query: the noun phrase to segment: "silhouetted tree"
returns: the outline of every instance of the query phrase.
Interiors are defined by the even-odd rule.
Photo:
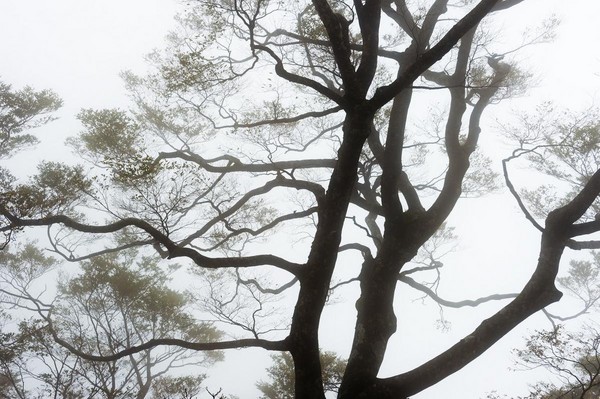
[[[354,283],[360,291],[353,339],[338,398],[407,398],[438,382],[470,363],[525,319],[562,297],[555,284],[564,248],[600,248],[598,241],[577,241],[600,230],[593,211],[600,191],[600,172],[596,161],[579,180],[569,182],[574,191],[537,221],[508,176],[507,163],[527,155],[557,160],[558,170],[571,162],[570,153],[551,152],[562,145],[554,135],[529,140],[528,131],[509,131],[519,138],[517,151],[505,161],[505,179],[527,218],[541,231],[540,257],[531,278],[518,294],[493,295],[470,301],[449,302],[415,276],[440,272],[440,260],[412,268],[411,263],[436,235],[462,196],[483,194],[497,185],[487,159],[476,151],[482,127],[482,116],[489,106],[522,90],[527,76],[508,59],[513,50],[495,46],[481,21],[492,23],[522,0],[430,1],[418,2],[372,0],[292,2],[226,0],[201,2],[182,18],[182,31],[172,35],[169,49],[151,55],[155,70],[147,77],[125,74],[136,106],[129,112],[117,110],[85,110],[79,115],[85,130],[70,142],[91,169],[44,162],[30,183],[5,182],[0,199],[1,231],[9,236],[34,226],[47,227],[50,248],[67,261],[81,261],[140,247],[152,248],[161,258],[189,260],[205,285],[195,293],[197,302],[219,322],[237,328],[240,334],[231,340],[162,338],[129,345],[121,342],[111,353],[69,340],[55,328],[56,339],[83,359],[113,361],[135,356],[161,344],[201,351],[253,347],[292,353],[296,399],[325,398],[319,339],[320,316],[333,288]],[[394,307],[395,294],[408,285],[447,306],[470,306],[492,300],[512,300],[450,348],[414,369],[384,378],[378,377],[390,337],[396,332],[398,320]],[[447,112],[429,113],[420,119],[418,104],[431,98],[447,100]],[[360,264],[360,272],[338,284],[333,275],[351,259]],[[272,299],[293,290],[294,308],[279,312]],[[300,233],[310,237],[310,245],[293,247]],[[260,240],[273,240],[266,254]],[[357,254],[353,258],[337,256],[343,252]]]

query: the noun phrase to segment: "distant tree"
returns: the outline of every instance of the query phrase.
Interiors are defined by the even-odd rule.
[[[39,398],[81,399],[93,397],[99,391],[91,389],[88,381],[83,379],[76,369],[82,363],[78,358],[54,342],[42,323],[37,322],[20,322],[16,332],[2,332],[0,347],[0,374],[1,378],[0,393],[0,398],[7,399],[22,398],[20,399]]]
[[[528,76],[510,59],[516,50],[548,37],[552,23],[532,38],[512,45],[494,40],[493,28],[519,0],[425,1],[380,0],[279,2],[264,0],[205,1],[193,3],[189,13],[180,18],[182,29],[170,36],[170,47],[149,57],[155,68],[147,77],[124,75],[135,103],[130,112],[119,110],[83,110],[79,116],[85,130],[69,143],[87,164],[86,168],[45,162],[28,183],[4,178],[0,198],[0,230],[11,240],[25,229],[45,226],[51,250],[69,262],[103,262],[133,248],[144,248],[163,258],[187,260],[205,284],[194,293],[195,300],[218,322],[231,330],[232,339],[216,341],[214,336],[169,338],[143,334],[130,342],[126,333],[95,347],[93,331],[75,335],[65,307],[63,320],[50,313],[47,320],[55,340],[84,360],[125,361],[165,346],[203,351],[255,347],[292,354],[295,398],[324,399],[325,391],[319,341],[320,316],[333,290],[351,284],[358,292],[353,342],[337,397],[344,399],[410,397],[465,367],[528,317],[562,298],[555,284],[564,249],[600,249],[591,235],[600,230],[600,221],[595,218],[600,187],[596,129],[564,130],[560,124],[533,138],[523,126],[507,129],[519,148],[504,162],[504,178],[526,218],[540,231],[540,256],[528,282],[517,294],[493,294],[473,300],[451,301],[441,297],[426,276],[433,274],[438,282],[442,263],[433,257],[425,264],[412,262],[425,252],[463,196],[478,196],[496,187],[495,175],[486,156],[477,151],[485,113],[492,105],[523,91]],[[398,291],[411,287],[444,306],[465,307],[501,299],[511,301],[450,348],[411,370],[382,378],[378,377],[390,338],[404,320],[394,307]],[[560,181],[560,200],[536,216],[527,208],[537,196],[524,196],[508,175],[508,163],[526,159]],[[583,160],[575,155],[583,151],[586,168],[575,168],[576,180],[563,171]],[[439,103],[445,111],[423,112],[421,105]],[[293,299],[293,307],[277,308],[275,298]],[[581,136],[584,145],[559,152]],[[482,216],[482,235],[493,230]],[[100,333],[113,338],[110,321]],[[109,302],[108,314],[118,310],[118,302]],[[499,238],[489,245],[503,245]]]
[[[294,392],[295,383],[293,358],[288,352],[283,353],[271,356],[274,364],[266,370],[270,378],[270,381],[256,383],[258,388],[262,393],[261,399],[294,399]],[[325,392],[337,393],[340,386],[346,365],[346,361],[340,358],[333,352],[324,351],[321,354],[321,364],[323,375],[323,381]]]
[[[548,370],[561,382],[557,385],[546,382],[540,382],[534,385],[528,399],[595,399],[600,397],[600,332],[590,327],[583,332],[575,333],[565,331],[561,325],[551,331],[540,331],[528,339],[525,348],[516,351],[519,358],[520,364],[528,368],[543,368]]]
[[[155,379],[152,385],[152,399],[193,399],[198,398],[200,393],[202,390],[202,383],[205,378],[204,374],[199,376],[185,376],[181,377],[163,376]]]
[[[6,344],[2,363],[5,376],[11,377],[13,390],[21,389],[25,398],[33,392],[22,389],[29,381],[37,380],[44,397],[72,398],[102,396],[108,398],[132,398],[141,399],[147,397],[156,378],[165,377],[171,369],[193,366],[209,366],[223,357],[219,351],[209,352],[202,356],[178,346],[163,349],[151,347],[134,355],[103,362],[82,359],[77,352],[95,350],[106,356],[128,347],[154,340],[167,338],[215,340],[221,333],[210,324],[198,322],[188,313],[189,297],[167,287],[169,276],[159,269],[156,260],[137,258],[134,251],[94,258],[81,264],[82,272],[78,276],[62,281],[58,287],[58,296],[52,305],[47,305],[38,297],[31,295],[32,286],[56,264],[55,260],[42,254],[35,246],[28,245],[15,253],[5,251],[1,253],[4,302],[23,307],[32,305],[43,319],[33,322],[21,322],[18,333],[5,334],[4,341],[13,341]],[[70,344],[58,337],[58,333],[69,340]],[[193,377],[180,377],[185,381],[192,381]]]
[[[156,259],[144,258],[136,259],[136,253],[131,251],[94,258],[81,264],[82,274],[59,285],[59,297],[52,309],[52,328],[69,342],[76,342],[78,347],[68,347],[75,353],[97,351],[101,357],[113,355],[124,349],[154,340],[169,339],[212,341],[220,337],[220,332],[210,324],[197,322],[188,311],[189,297],[167,287],[168,275],[160,269]],[[170,369],[196,365],[209,366],[223,357],[219,351],[207,352],[203,355],[178,346],[162,348],[149,348],[124,358],[118,358],[109,362],[85,362],[80,366],[81,374],[100,382],[99,388],[108,396],[120,397],[129,396],[142,399],[147,396],[155,378],[166,374]]]
[[[8,157],[20,150],[38,143],[37,137],[29,132],[29,130],[49,122],[53,119],[52,112],[57,110],[62,106],[62,102],[58,96],[53,92],[49,90],[37,91],[29,87],[16,91],[12,89],[11,85],[4,83],[0,81],[0,159]]]

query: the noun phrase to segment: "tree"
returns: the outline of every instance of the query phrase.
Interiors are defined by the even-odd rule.
[[[274,364],[266,370],[270,378],[269,382],[260,381],[257,386],[263,395],[261,399],[294,399],[294,365],[292,356],[285,352],[278,355],[272,356]],[[337,393],[343,376],[346,365],[346,361],[338,357],[334,352],[326,351],[321,352],[321,366],[323,374],[323,383],[325,392],[330,392]]]
[[[206,376],[198,376],[194,377],[190,376],[180,377],[163,376],[158,378],[154,381],[152,390],[154,399],[194,399],[201,391],[201,384],[205,377]]]
[[[153,340],[160,340],[166,338],[186,340],[216,340],[221,333],[209,323],[198,323],[187,310],[189,297],[167,287],[168,275],[159,269],[156,259],[143,258],[136,260],[136,253],[121,253],[97,257],[82,263],[82,274],[59,286],[59,300],[53,305],[51,327],[69,342],[78,342],[78,351],[98,351],[101,356],[110,356],[126,348]],[[97,381],[98,389],[107,397],[133,397],[140,399],[147,397],[156,378],[164,375],[173,369],[197,365],[208,366],[223,358],[219,351],[208,352],[201,357],[182,347],[176,346],[163,348],[149,348],[124,358],[118,358],[110,362],[84,362],[79,367],[80,372],[89,380]]]
[[[36,91],[30,87],[26,87],[18,91],[13,91],[11,85],[1,82],[0,84],[0,158],[5,158],[26,147],[36,144],[38,140],[35,136],[27,132],[28,130],[44,124],[50,122],[52,119],[51,113],[57,110],[62,106],[62,102],[58,96],[53,92],[49,90]]]
[[[332,291],[334,275],[350,260],[360,264],[360,271],[343,283],[358,283],[357,316],[353,341],[338,396],[342,398],[406,398],[438,382],[470,363],[525,319],[562,297],[555,284],[564,248],[599,248],[598,241],[576,241],[600,230],[600,221],[590,218],[600,189],[600,172],[596,163],[573,187],[574,191],[538,222],[525,205],[505,170],[505,179],[527,217],[541,231],[540,258],[529,281],[517,295],[495,295],[452,305],[466,306],[497,299],[513,299],[449,349],[414,369],[385,378],[377,377],[390,339],[399,325],[393,298],[407,284],[449,305],[411,275],[428,271],[439,272],[440,262],[435,259],[426,267],[410,267],[410,263],[442,226],[462,196],[482,194],[495,185],[485,157],[476,152],[482,126],[482,116],[489,106],[521,90],[527,76],[509,58],[514,49],[502,49],[491,42],[490,25],[522,0],[430,1],[416,3],[390,0],[288,2],[228,0],[202,2],[181,20],[183,27],[167,51],[151,55],[156,71],[147,77],[125,74],[136,105],[130,112],[115,110],[85,110],[79,115],[85,130],[70,143],[94,169],[85,177],[81,168],[45,164],[29,184],[6,184],[0,201],[1,230],[9,235],[34,226],[47,226],[51,249],[69,261],[80,261],[133,248],[150,248],[166,259],[187,259],[208,282],[198,301],[220,322],[239,329],[240,338],[221,341],[208,340],[154,339],[107,354],[73,343],[68,346],[85,360],[115,361],[164,344],[201,351],[251,347],[290,352],[293,360],[296,399],[325,398],[318,333],[322,311]],[[296,303],[275,327],[259,323],[260,316],[277,315],[267,299],[290,291],[297,288]],[[410,120],[418,117],[418,103],[430,97],[447,100],[448,110],[416,127]],[[522,155],[537,153],[523,131],[522,146],[504,165]],[[304,251],[289,248],[299,231],[311,237]],[[278,232],[282,236],[265,254],[259,241]]]
[[[19,323],[19,333],[3,333],[1,368],[3,375],[9,377],[12,395],[7,396],[33,397],[33,391],[24,388],[37,384],[40,397],[89,398],[99,395],[108,398],[131,398],[142,399],[147,397],[157,378],[161,378],[163,391],[171,370],[185,367],[190,371],[199,366],[209,366],[222,359],[222,354],[216,350],[200,356],[181,347],[150,348],[127,357],[105,362],[89,361],[77,356],[78,350],[97,351],[104,357],[136,344],[167,337],[185,340],[217,338],[221,333],[209,323],[198,322],[189,313],[189,296],[168,288],[169,275],[159,268],[155,259],[139,258],[134,250],[94,258],[81,264],[82,272],[76,276],[62,281],[58,286],[58,296],[52,305],[45,304],[39,296],[32,296],[34,280],[47,276],[50,269],[56,266],[55,260],[42,254],[34,245],[30,244],[13,254],[4,250],[1,254],[4,302],[23,308],[33,306],[41,319]],[[192,382],[199,384],[204,376],[173,379],[192,387]],[[78,343],[76,348],[68,343]]]
[[[516,354],[519,358],[519,364],[527,368],[537,368],[541,367],[547,369],[561,381],[559,386],[546,382],[539,382],[532,387],[532,391],[527,398],[557,399],[561,398],[576,399],[591,399],[600,397],[600,334],[594,329],[589,327],[583,332],[575,333],[566,331],[563,326],[559,326],[551,331],[539,331],[527,340],[525,349],[516,350]]]

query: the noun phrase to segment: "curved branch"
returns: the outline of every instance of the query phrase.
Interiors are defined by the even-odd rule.
[[[468,13],[449,30],[443,38],[439,40],[437,44],[424,53],[411,65],[407,68],[405,72],[389,85],[378,88],[369,102],[373,109],[378,109],[393,99],[398,93],[406,88],[423,73],[450,51],[466,33],[479,23],[497,4],[500,0],[483,0]]]
[[[191,242],[208,232],[212,226],[223,220],[237,211],[251,199],[256,196],[264,194],[278,187],[284,187],[293,188],[299,190],[306,190],[310,191],[315,195],[317,203],[320,203],[325,195],[325,189],[318,184],[306,181],[294,180],[287,179],[279,174],[276,178],[264,184],[263,186],[250,190],[245,194],[232,206],[226,211],[221,213],[216,217],[204,225],[201,229],[190,235],[180,242],[180,245],[187,245],[193,243]]]
[[[208,343],[192,342],[180,339],[169,338],[153,339],[139,345],[135,345],[111,355],[93,355],[80,350],[58,336],[58,335],[51,326],[50,331],[55,341],[75,355],[86,360],[107,362],[112,361],[159,346],[175,346],[186,349],[198,351],[211,351],[227,349],[235,349],[256,347],[276,351],[284,351],[288,350],[288,345],[286,340],[272,341],[261,339],[243,339],[230,341],[212,342]]]
[[[255,122],[243,123],[237,123],[237,122],[232,125],[226,125],[217,127],[218,129],[229,128],[250,128],[268,125],[283,124],[287,124],[294,123],[310,118],[318,118],[339,112],[342,108],[340,106],[336,106],[322,111],[314,111],[308,112],[298,115],[286,118],[271,119],[267,119]]]
[[[345,105],[345,101],[342,96],[319,83],[313,80],[290,72],[285,69],[282,59],[270,48],[266,46],[258,44],[253,44],[253,48],[266,52],[275,62],[275,71],[277,75],[288,81],[311,88],[321,94],[333,101],[342,107]]]
[[[261,285],[258,280],[252,278],[246,279],[242,278],[238,272],[237,275],[238,282],[247,285],[251,284],[255,286],[261,293],[267,294],[271,294],[275,295],[280,294],[295,285],[299,281],[297,277],[295,277],[288,282],[282,285],[277,288],[266,288]]]
[[[346,243],[348,244],[344,244],[339,247],[338,252],[341,252],[349,250],[356,250],[360,251],[363,256],[363,257],[367,257],[372,258],[372,254],[370,249],[368,246],[357,243]]]
[[[10,213],[4,206],[0,204],[0,213],[10,221],[10,225],[0,228],[0,232],[10,230],[18,227],[37,226],[47,226],[55,224],[60,224],[77,231],[85,233],[96,233],[103,234],[116,232],[128,227],[136,227],[146,232],[157,242],[164,246],[167,250],[169,258],[186,257],[192,260],[201,267],[214,268],[249,267],[268,265],[274,266],[296,275],[300,271],[301,265],[270,254],[233,258],[212,258],[205,256],[193,249],[180,246],[163,233],[145,221],[134,218],[127,218],[104,225],[91,225],[80,223],[65,215],[59,215],[49,216],[37,219],[21,219]]]
[[[261,164],[246,164],[241,162],[238,158],[227,155],[211,159],[206,159],[197,154],[183,151],[176,151],[172,152],[160,152],[155,162],[165,159],[180,159],[196,163],[208,172],[215,173],[250,172],[251,173],[275,172],[292,169],[329,168],[334,168],[336,161],[332,159],[307,159],[301,160],[279,161]],[[218,166],[213,163],[227,160],[228,164],[224,166]]]
[[[518,294],[515,293],[511,294],[493,294],[485,297],[481,297],[473,300],[449,301],[440,297],[431,289],[417,282],[411,278],[405,275],[399,275],[398,280],[424,293],[440,305],[452,308],[471,307],[476,307],[486,302],[517,298]]]
[[[242,234],[248,234],[252,236],[257,236],[266,231],[274,228],[281,223],[291,220],[303,218],[318,212],[318,207],[312,207],[305,210],[283,215],[274,219],[268,223],[255,230],[248,228],[230,229],[232,232],[215,244],[207,248],[202,248],[203,251],[211,251],[216,249],[226,242],[228,240]]]

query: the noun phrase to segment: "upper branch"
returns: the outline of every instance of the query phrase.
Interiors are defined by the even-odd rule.
[[[600,224],[598,221],[578,224],[575,224],[584,214],[590,207],[600,194],[600,169],[594,173],[575,198],[566,205],[552,212],[548,216],[547,223],[551,223],[555,225],[565,226],[567,238],[593,233],[599,230]]]
[[[391,4],[393,0],[385,0],[382,4],[382,11],[390,18],[405,32],[414,39],[420,32],[420,27],[416,23],[412,15],[408,9],[405,1],[400,1],[398,0],[394,1],[396,6],[396,10],[392,9]]]
[[[440,16],[447,12],[447,8],[448,0],[436,0],[434,4],[430,8],[424,20],[418,36],[419,46],[419,50],[424,50],[423,46],[426,46],[429,42],[433,33],[435,27],[438,21]]]
[[[381,0],[367,0],[363,6],[361,1],[356,1],[358,18],[363,42],[363,50],[360,64],[357,70],[357,79],[360,86],[361,95],[365,95],[374,76],[377,68],[379,41],[379,28],[381,16]]]
[[[390,101],[401,91],[412,84],[420,75],[438,61],[452,49],[465,34],[479,23],[493,8],[500,0],[483,0],[451,28],[438,43],[429,50],[419,56],[417,60],[407,68],[405,72],[389,85],[378,88],[369,104],[377,110]]]
[[[267,46],[259,44],[253,44],[253,48],[266,52],[275,62],[275,71],[277,75],[291,82],[311,88],[321,94],[343,107],[345,104],[344,98],[334,91],[319,83],[313,80],[290,72],[285,69],[282,59],[270,48]]]
[[[351,60],[351,52],[349,34],[349,22],[340,14],[334,12],[326,0],[312,0],[313,4],[327,32],[329,39],[331,42],[333,54],[346,90],[346,92],[358,87],[356,72]]]

